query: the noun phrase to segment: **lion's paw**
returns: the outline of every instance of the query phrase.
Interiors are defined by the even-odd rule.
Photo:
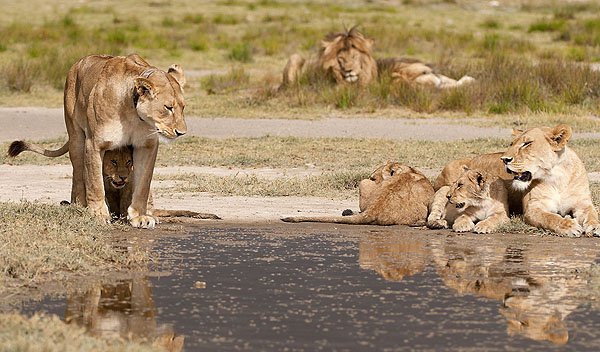
[[[130,223],[132,227],[139,228],[149,229],[153,229],[158,222],[158,220],[152,216],[146,215],[141,215],[130,219]]]
[[[474,228],[474,224],[470,219],[464,220],[460,220],[460,219],[456,221],[455,222],[452,227],[453,231],[458,232],[465,232],[472,231]]]
[[[556,230],[557,234],[567,237],[581,237],[582,233],[584,232],[584,228],[574,219],[570,217],[566,217],[561,220],[557,229]]]
[[[583,231],[587,236],[592,237],[600,237],[600,223],[593,223],[589,224],[584,224],[583,229]]]
[[[482,234],[486,234],[495,232],[497,227],[495,224],[492,224],[488,222],[483,221],[478,223],[474,226],[474,232]]]
[[[427,225],[428,228],[433,229],[444,229],[449,227],[447,221],[444,219],[436,219],[434,220],[428,220]]]

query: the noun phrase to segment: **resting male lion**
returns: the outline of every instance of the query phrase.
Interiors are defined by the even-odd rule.
[[[421,85],[430,86],[441,89],[458,87],[475,81],[474,77],[464,76],[458,80],[453,79],[441,74],[435,72],[431,66],[416,59],[408,58],[388,58],[377,60],[378,71],[381,76],[390,75],[393,83],[402,82],[413,83]]]
[[[589,188],[589,181],[584,165],[575,152],[566,145],[573,134],[570,126],[562,124],[553,128],[543,127],[530,129],[525,131],[513,130],[514,139],[510,147],[501,157],[506,166],[506,170],[514,176],[513,187],[526,192],[523,198],[524,219],[530,225],[550,230],[560,235],[578,237],[582,234],[600,236],[600,225],[597,211],[593,205]]]
[[[109,221],[110,215],[104,199],[104,184],[102,180],[102,162],[105,151],[129,145],[134,147],[133,159],[135,164],[132,202],[127,211],[130,224],[135,227],[154,228],[156,220],[147,213],[148,195],[158,148],[159,139],[173,140],[187,132],[183,111],[185,105],[181,84],[184,79],[183,71],[175,65],[165,72],[151,66],[138,55],[133,54],[125,57],[121,56],[92,55],[82,58],[70,68],[66,81],[64,95],[64,107],[65,119],[69,141],[57,151],[47,151],[50,155],[68,150],[73,169],[71,202],[86,206],[95,214]]]
[[[369,188],[368,200],[364,210],[360,213],[348,216],[300,217],[289,217],[281,219],[286,222],[323,222],[332,223],[355,224],[394,225],[400,224],[407,225],[422,225],[427,217],[427,207],[434,192],[430,182],[422,173],[408,166],[393,162],[388,162],[384,168],[390,170],[390,176],[382,180],[378,187]]]
[[[295,54],[290,57],[284,69],[282,87],[288,86],[290,84],[297,81],[301,74],[308,71],[320,76],[326,76],[339,84],[343,83],[356,84],[363,86],[368,84],[373,80],[377,78],[377,65],[371,54],[373,44],[372,40],[367,38],[354,27],[345,32],[330,34],[325,37],[321,42],[320,48],[317,57],[307,62],[300,55]]]
[[[490,233],[495,231],[499,226],[508,221],[508,194],[503,180],[494,175],[471,169],[465,166],[462,174],[452,185],[447,193],[448,201],[445,208],[445,212],[440,219],[435,220],[435,227],[446,228],[451,225],[454,231],[459,232],[473,231],[477,233]]]
[[[126,147],[115,150],[106,151],[103,161],[103,175],[106,200],[110,213],[117,218],[126,217],[128,208],[131,203],[133,192],[131,180],[131,174],[134,170],[133,157],[133,151],[131,147]],[[201,219],[220,219],[217,215],[183,210],[153,209],[152,193],[150,191],[148,206],[148,214],[158,218],[163,217],[189,217]]]

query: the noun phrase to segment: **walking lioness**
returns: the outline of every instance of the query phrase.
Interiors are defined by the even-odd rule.
[[[127,211],[130,224],[135,227],[154,228],[156,221],[147,211],[148,195],[158,148],[159,137],[171,141],[187,132],[183,114],[185,104],[182,92],[183,72],[176,64],[165,72],[150,65],[138,55],[124,56],[95,55],[84,57],[72,66],[66,79],[64,95],[64,112],[69,141],[57,151],[46,151],[51,156],[68,148],[73,170],[71,202],[87,207],[96,215],[109,220],[110,214],[104,199],[105,195],[102,174],[102,162],[105,151],[125,146],[133,146],[134,180],[132,201]]]

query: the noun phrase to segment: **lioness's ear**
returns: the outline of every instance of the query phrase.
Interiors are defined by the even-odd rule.
[[[182,89],[183,89],[187,82],[183,69],[178,65],[174,64],[168,67],[167,73],[171,75],[179,84]]]
[[[138,95],[141,96],[145,96],[149,98],[153,98],[154,96],[154,86],[148,79],[141,77],[137,77],[134,81],[135,89]]]
[[[513,128],[512,131],[512,136],[515,137],[516,137],[524,133],[524,131],[520,129]]]
[[[470,170],[468,166],[466,165],[461,165],[462,171],[465,172],[466,172]]]
[[[481,187],[483,186],[485,182],[485,178],[482,173],[478,172],[477,171],[477,175],[476,180],[479,187]]]
[[[555,126],[551,131],[547,133],[547,136],[553,149],[556,151],[562,150],[566,145],[570,139],[572,135],[572,130],[570,126],[563,124]]]

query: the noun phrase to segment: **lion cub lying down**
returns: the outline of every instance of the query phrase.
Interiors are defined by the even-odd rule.
[[[131,180],[133,173],[133,153],[132,148],[128,147],[106,151],[103,161],[103,166],[102,170],[105,190],[105,198],[110,212],[114,218],[126,218],[129,205],[131,204],[133,192]],[[202,219],[221,219],[217,215],[206,213],[201,213],[184,210],[153,209],[153,202],[152,195],[150,192],[148,204],[148,211],[150,216],[157,217],[188,217]]]
[[[473,231],[477,233],[490,233],[496,231],[498,227],[509,220],[508,213],[508,194],[503,180],[491,174],[470,169],[464,165],[463,172],[451,186],[444,186],[436,193],[436,197],[443,196],[446,189],[448,189],[446,194],[447,202],[441,214],[428,217],[428,227],[433,228],[447,228],[451,226],[454,231],[459,232]]]
[[[411,167],[394,162],[389,162],[376,170],[370,179],[361,181],[360,188],[360,203],[361,213],[348,216],[298,217],[291,217],[283,218],[282,221],[289,222],[319,222],[353,224],[394,225],[400,224],[407,225],[424,225],[427,215],[428,205],[434,193],[432,185],[424,175]]]

